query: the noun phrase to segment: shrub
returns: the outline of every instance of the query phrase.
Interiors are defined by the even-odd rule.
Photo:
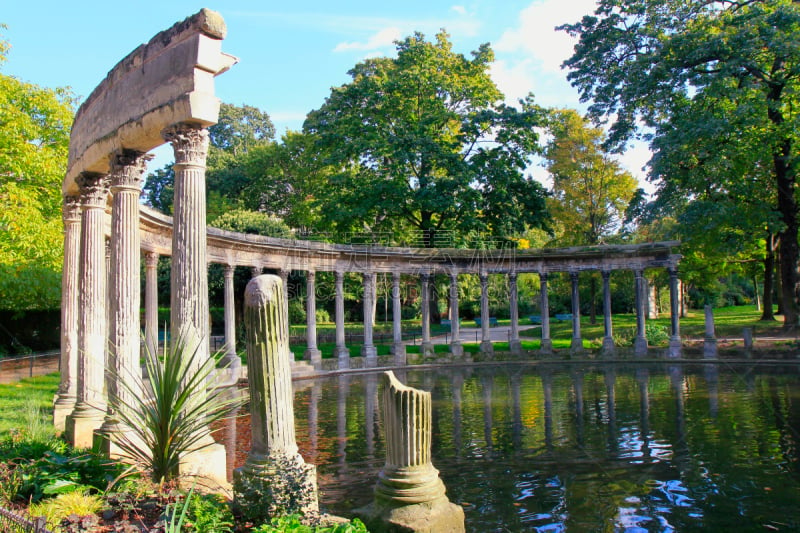
[[[309,525],[305,523],[302,516],[298,514],[293,514],[271,518],[270,524],[264,524],[252,530],[252,533],[281,533],[289,531],[296,533],[369,533],[364,524],[357,518],[351,521],[338,524],[328,525]]]
[[[89,515],[94,516],[102,507],[102,501],[100,496],[77,491],[58,495],[54,498],[48,499],[38,503],[31,504],[28,510],[29,515],[33,517],[45,516],[48,529],[55,530],[56,526],[60,526],[64,520],[73,515],[77,517],[83,517]]]
[[[649,346],[658,346],[665,345],[669,340],[669,334],[666,327],[652,322],[645,323],[645,336]]]

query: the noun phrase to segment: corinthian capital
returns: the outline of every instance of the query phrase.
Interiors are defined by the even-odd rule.
[[[110,174],[111,188],[113,192],[124,189],[133,190],[140,193],[141,187],[142,176],[146,168],[147,162],[153,158],[153,155],[133,150],[123,149],[110,155]]]
[[[80,191],[81,205],[85,207],[105,208],[109,189],[109,181],[107,175],[93,172],[83,172],[75,179]]]
[[[184,123],[180,123],[164,129],[161,133],[163,138],[173,146],[176,164],[192,164],[204,166],[208,149],[209,135],[208,130],[200,125]]]
[[[62,210],[62,216],[64,224],[70,223],[81,222],[80,211],[81,199],[79,195],[65,195]]]

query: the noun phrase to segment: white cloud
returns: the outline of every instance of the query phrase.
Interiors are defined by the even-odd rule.
[[[458,14],[463,16],[467,14],[467,12],[466,8],[462,5],[453,5],[450,9]]]
[[[505,31],[493,47],[496,51],[514,54],[522,54],[537,61],[542,69],[547,72],[560,72],[560,64],[572,54],[575,40],[564,32],[556,32],[555,27],[565,23],[572,23],[593,12],[596,6],[596,0],[536,0],[520,13],[518,26]]]
[[[394,41],[401,39],[401,30],[395,27],[388,27],[380,30],[372,35],[364,42],[342,42],[336,45],[333,52],[340,52],[357,50],[360,51],[372,51],[389,46],[393,45]]]

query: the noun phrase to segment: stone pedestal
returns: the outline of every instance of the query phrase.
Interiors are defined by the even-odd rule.
[[[295,435],[290,363],[286,353],[289,349],[288,319],[283,306],[283,290],[280,278],[270,275],[261,275],[250,281],[245,292],[245,324],[247,335],[248,378],[250,397],[251,425],[251,450],[244,465],[234,471],[234,509],[251,521],[265,521],[274,515],[295,513],[314,514],[319,511],[315,466],[306,464],[298,452]]]
[[[445,493],[445,487],[431,461],[432,406],[430,393],[405,386],[397,380],[392,372],[385,372],[383,376],[384,391],[382,405],[384,425],[386,434],[386,463],[380,474],[375,490],[375,501],[367,507],[356,511],[372,532],[405,532],[456,533],[465,531],[463,510],[458,506],[449,502]]]

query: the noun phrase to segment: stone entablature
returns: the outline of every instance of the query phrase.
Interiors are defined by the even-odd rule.
[[[423,273],[438,274],[478,274],[482,271],[493,274],[522,273],[526,272],[545,273],[596,270],[643,270],[649,268],[676,268],[681,256],[675,252],[680,243],[676,241],[657,242],[634,245],[610,245],[553,249],[519,250],[424,249],[380,246],[331,244],[314,241],[294,240],[239,233],[207,227],[208,262],[240,266],[256,266],[279,270],[330,271],[417,274]],[[140,210],[140,227],[142,231],[142,249],[164,255],[171,255],[172,218],[155,210],[142,206]]]
[[[165,142],[160,133],[165,128],[179,123],[188,122],[206,126],[216,123],[219,109],[219,101],[214,94],[214,77],[230,68],[237,60],[232,56],[221,51],[221,42],[227,32],[222,16],[213,11],[204,9],[191,17],[156,35],[146,44],[141,45],[117,64],[80,107],[75,117],[71,131],[68,168],[62,189],[65,194],[76,194],[75,178],[83,171],[109,173],[109,155],[122,148],[146,153]]]

